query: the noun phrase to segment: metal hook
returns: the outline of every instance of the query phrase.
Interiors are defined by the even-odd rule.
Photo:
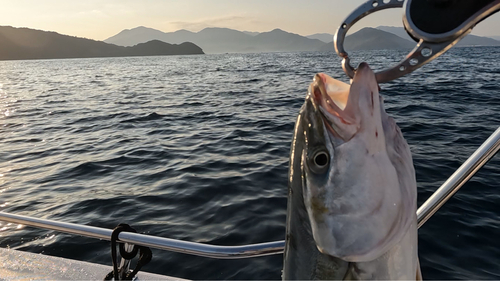
[[[335,49],[338,55],[343,58],[342,65],[345,73],[351,78],[353,78],[356,69],[350,65],[350,59],[347,52],[344,48],[344,41],[348,31],[353,25],[363,18],[375,12],[386,9],[393,8],[402,8],[404,4],[404,0],[391,0],[387,2],[387,0],[371,0],[366,2],[360,6],[355,10],[346,18],[338,29],[334,37],[334,43]]]
[[[344,72],[351,78],[353,78],[356,70],[350,63],[350,58],[344,48],[344,40],[349,29],[357,22],[361,19],[375,12],[386,9],[393,8],[401,8],[406,5],[405,12],[403,19],[405,26],[414,38],[420,41],[415,48],[399,63],[385,70],[375,73],[378,83],[383,83],[391,81],[410,73],[438,57],[448,50],[464,37],[469,34],[474,26],[480,21],[489,15],[500,9],[500,0],[494,1],[475,14],[467,21],[460,26],[455,30],[444,34],[434,35],[420,32],[416,27],[408,16],[409,4],[412,0],[407,0],[407,4],[404,0],[371,0],[366,2],[356,9],[346,18],[338,29],[334,37],[334,43],[335,49],[338,55],[343,58],[342,65]]]
[[[415,70],[428,63],[441,55],[455,45],[460,40],[471,32],[471,29],[462,34],[456,39],[441,43],[435,43],[427,42],[422,39],[420,41],[414,49],[401,61],[388,69],[375,73],[375,76],[378,83],[385,83],[394,80],[414,71]]]

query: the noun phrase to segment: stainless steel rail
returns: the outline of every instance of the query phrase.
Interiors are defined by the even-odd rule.
[[[417,210],[418,226],[419,228],[449,199],[479,170],[497,153],[500,148],[500,126],[451,176],[448,180],[444,182],[422,206]]]
[[[148,235],[126,232],[119,233],[119,240],[123,242],[176,252],[212,258],[225,259],[236,259],[256,257],[283,253],[285,241],[280,241],[239,246],[218,246],[158,237]],[[418,227],[420,227],[450,198],[485,164],[497,153],[500,148],[500,128],[498,128],[426,202],[417,210]],[[0,221],[5,221],[34,227],[47,229],[99,239],[110,240],[112,230],[108,229],[76,224],[35,218],[31,217],[0,212]]]
[[[256,257],[283,253],[285,241],[281,241],[239,246],[218,246],[178,240],[122,231],[119,235],[119,240],[123,242],[181,253],[213,258],[224,259],[235,259]],[[112,230],[108,229],[76,224],[42,219],[0,212],[0,221],[5,221],[34,227],[47,229],[99,239],[110,240]]]

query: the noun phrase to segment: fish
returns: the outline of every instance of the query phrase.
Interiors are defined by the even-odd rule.
[[[422,280],[418,258],[417,235],[417,190],[415,172],[409,147],[394,119],[387,114],[374,73],[367,63],[360,63],[350,86],[323,73],[316,74],[309,87],[307,96],[297,118],[291,146],[288,179],[288,194],[286,232],[282,278],[286,280]]]

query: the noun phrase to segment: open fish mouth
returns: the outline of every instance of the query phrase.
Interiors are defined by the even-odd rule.
[[[326,127],[331,134],[344,141],[348,141],[354,135],[357,128],[356,123],[355,111],[348,104],[350,85],[335,79],[323,73],[319,73],[314,76],[313,82],[310,84],[309,91],[310,99],[314,106],[315,110],[321,113]]]
[[[347,103],[349,92],[349,85],[334,79],[327,75],[323,73],[316,74],[310,87],[312,87],[311,93],[312,92],[316,101],[322,104],[326,104],[328,108],[334,112],[342,112],[345,108]]]

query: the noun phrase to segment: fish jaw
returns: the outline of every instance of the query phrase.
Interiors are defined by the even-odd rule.
[[[410,180],[406,174],[401,175],[395,167],[387,152],[382,116],[385,112],[378,93],[379,88],[372,71],[367,64],[360,64],[349,90],[346,106],[342,109],[334,94],[328,92],[329,77],[323,74],[318,74],[311,85],[302,114],[307,125],[304,130],[306,146],[302,156],[304,201],[311,224],[313,237],[320,252],[352,262],[364,262],[373,260],[381,256],[402,239],[409,227],[413,210],[409,210],[404,203],[412,200],[404,197],[411,193],[401,190],[400,182]],[[329,158],[327,167],[318,168],[313,159],[318,148],[326,151]]]
[[[325,119],[325,124],[331,133],[344,141],[351,139],[358,130],[359,124],[354,115],[350,112],[344,111],[348,102],[349,89],[349,85],[334,79],[323,73],[315,74],[315,76],[309,88],[309,92],[305,102],[307,103],[309,98],[315,109],[314,114],[322,115]]]

